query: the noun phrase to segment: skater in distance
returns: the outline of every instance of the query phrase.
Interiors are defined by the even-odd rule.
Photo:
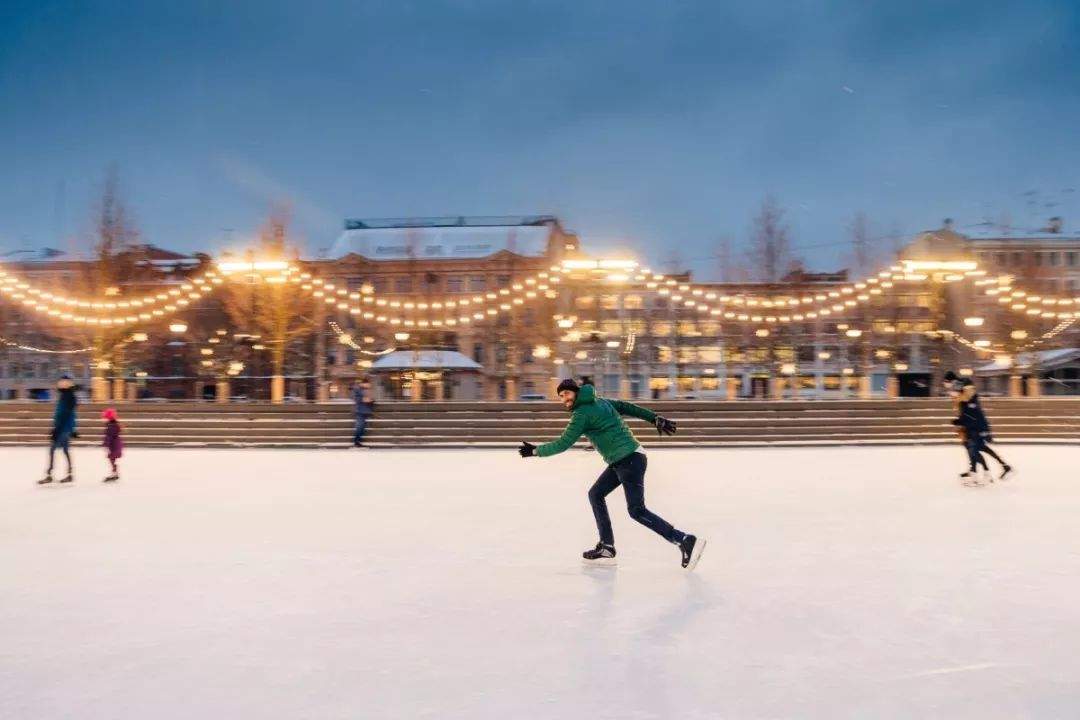
[[[957,376],[953,371],[947,371],[944,376],[945,388],[955,397],[957,416],[950,422],[960,430],[969,460],[969,469],[960,476],[965,484],[980,484],[977,466],[981,465],[984,475],[993,482],[984,454],[994,458],[1001,466],[1000,479],[1005,480],[1013,470],[988,444],[993,440],[988,419],[981,405],[980,399],[974,384],[970,378]]]
[[[674,435],[677,429],[676,423],[642,407],[626,402],[598,397],[592,384],[577,385],[572,379],[565,379],[557,387],[559,399],[571,413],[570,421],[561,436],[554,441],[537,446],[524,440],[518,451],[522,457],[548,457],[568,450],[584,434],[609,465],[592,486],[588,494],[600,537],[596,547],[583,553],[585,561],[612,564],[616,555],[613,532],[605,498],[619,485],[623,486],[630,516],[680,548],[683,567],[692,570],[696,566],[705,547],[705,540],[682,532],[646,508],[644,496],[644,478],[647,462],[640,445],[621,416],[628,415],[652,423],[660,435]]]

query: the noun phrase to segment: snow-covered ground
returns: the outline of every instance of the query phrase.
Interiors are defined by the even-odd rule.
[[[78,449],[75,486],[37,488],[44,450],[0,449],[0,718],[35,719],[349,718],[1059,718],[1080,716],[1080,448],[1002,446],[1021,472],[1013,482],[977,489],[961,488],[953,478],[964,462],[958,447],[652,451],[646,493],[652,510],[711,541],[696,574],[679,568],[677,550],[628,519],[620,490],[610,497],[620,561],[618,568],[582,568],[578,553],[596,541],[585,490],[602,468],[597,454],[578,451],[547,460],[522,460],[512,451],[377,451],[131,450],[115,487],[99,483],[106,466],[100,450]]]

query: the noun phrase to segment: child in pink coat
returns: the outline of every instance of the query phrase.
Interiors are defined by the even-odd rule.
[[[117,411],[113,408],[108,408],[102,412],[102,418],[106,421],[104,438],[102,445],[107,448],[107,456],[111,466],[111,474],[104,479],[105,482],[113,482],[118,480],[117,460],[122,456],[123,448],[123,442],[121,438],[121,427],[117,419]]]

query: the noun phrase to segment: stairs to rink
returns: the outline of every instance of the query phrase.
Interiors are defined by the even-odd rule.
[[[645,447],[895,444],[936,444],[957,442],[950,421],[953,405],[943,398],[857,401],[642,401],[648,407],[679,422],[678,435],[660,439],[651,427],[633,418],[627,420]],[[117,405],[126,446],[350,448],[354,421],[351,403],[297,404],[130,403]],[[478,402],[408,403],[378,403],[375,417],[369,421],[365,444],[374,448],[516,447],[523,439],[540,442],[556,438],[567,422],[568,413],[555,402],[482,403]],[[985,398],[984,403],[998,442],[1080,444],[1080,398]],[[0,402],[0,445],[45,445],[51,425],[52,403]],[[80,404],[78,446],[101,444],[101,404]]]

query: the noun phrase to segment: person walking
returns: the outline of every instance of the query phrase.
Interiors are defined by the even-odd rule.
[[[962,436],[969,460],[969,469],[960,475],[965,484],[979,484],[978,468],[980,464],[988,479],[993,482],[984,454],[996,460],[1002,468],[999,479],[1004,480],[1013,472],[1013,468],[989,446],[993,439],[989,421],[981,405],[980,399],[974,384],[970,378],[957,376],[953,371],[947,371],[944,376],[946,387],[955,397],[957,416],[950,422],[962,431]]]
[[[58,396],[53,417],[53,424],[50,435],[49,463],[45,477],[38,481],[39,485],[52,483],[55,454],[56,450],[62,450],[67,464],[67,474],[58,482],[63,483],[69,483],[73,481],[73,472],[70,451],[70,440],[78,436],[76,428],[76,410],[78,402],[76,397],[74,384],[70,376],[65,373],[57,383]]]
[[[362,443],[368,419],[373,416],[374,402],[370,396],[370,382],[364,380],[355,384],[353,391],[353,398],[355,409],[355,425],[353,441],[354,447],[363,447]]]
[[[582,435],[586,436],[607,463],[607,467],[590,489],[588,495],[600,537],[596,547],[583,553],[584,560],[593,563],[613,564],[616,555],[613,532],[605,498],[618,486],[623,486],[630,517],[680,548],[683,568],[694,570],[706,545],[705,540],[679,530],[645,507],[644,478],[648,462],[638,442],[621,416],[626,415],[652,423],[660,435],[675,435],[677,424],[643,407],[622,401],[598,397],[592,384],[578,385],[571,379],[565,379],[557,387],[558,396],[571,415],[568,426],[557,440],[537,446],[524,440],[518,451],[522,457],[549,457],[568,450]]]
[[[107,457],[111,467],[111,473],[104,478],[104,482],[116,482],[119,478],[117,464],[117,460],[123,456],[123,442],[121,436],[121,427],[118,421],[117,411],[113,408],[107,408],[102,412],[102,417],[105,422],[104,436],[102,444],[107,450]]]

